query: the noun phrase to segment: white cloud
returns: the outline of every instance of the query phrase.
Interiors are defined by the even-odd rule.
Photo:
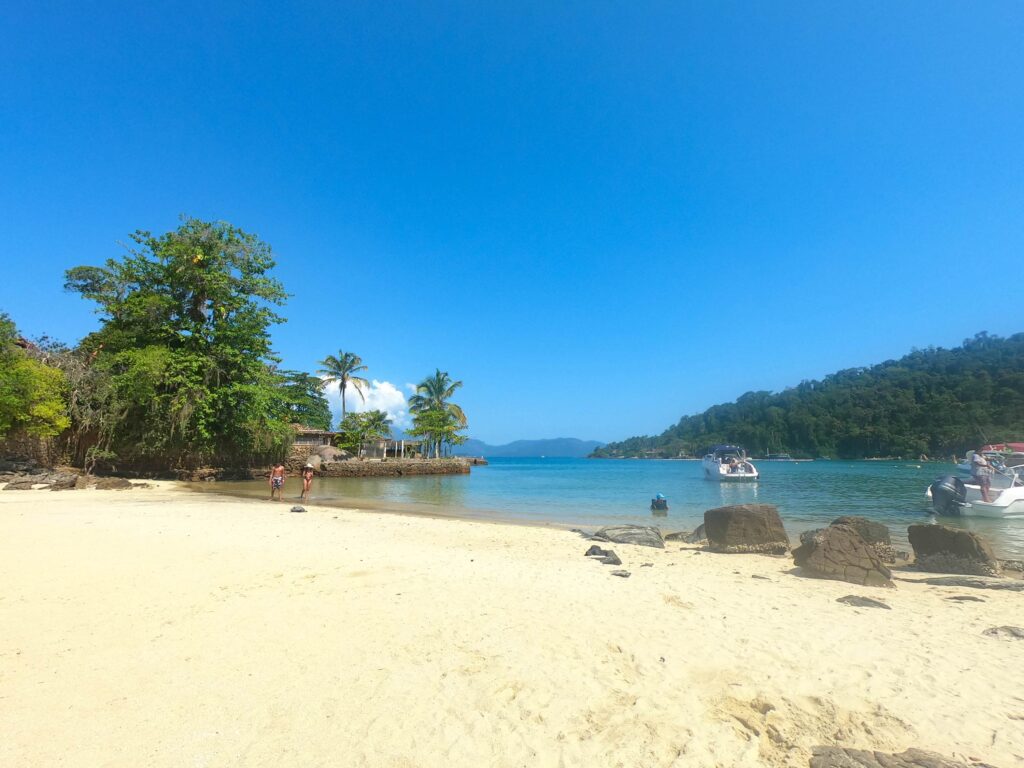
[[[346,409],[351,412],[364,412],[374,410],[385,411],[394,426],[403,429],[409,428],[411,425],[406,398],[401,389],[389,382],[373,379],[368,388],[364,388],[365,403],[360,397],[358,393],[351,384],[346,390]],[[341,397],[338,383],[335,382],[327,385],[325,393],[336,421],[340,419],[341,411]],[[407,384],[406,388],[412,387],[415,392],[415,387]]]

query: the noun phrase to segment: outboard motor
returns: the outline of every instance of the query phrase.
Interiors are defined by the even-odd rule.
[[[932,506],[936,515],[958,515],[962,505],[966,504],[966,488],[964,484],[958,477],[950,475],[940,478],[931,484],[930,489],[932,496]]]

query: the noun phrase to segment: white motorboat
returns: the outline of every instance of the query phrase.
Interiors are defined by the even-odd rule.
[[[930,499],[933,513],[940,515],[954,515],[996,518],[1024,518],[1024,481],[1019,470],[1006,470],[993,476],[989,491],[990,500],[986,503],[983,499],[980,485],[973,483],[965,483],[955,476],[947,476],[935,481],[927,490],[926,497]]]
[[[705,479],[723,482],[732,482],[755,481],[760,476],[757,470],[747,457],[743,448],[731,445],[719,445],[711,448],[710,452],[703,457],[702,463]]]

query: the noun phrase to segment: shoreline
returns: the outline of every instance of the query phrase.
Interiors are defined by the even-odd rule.
[[[305,505],[308,514],[290,514],[291,505],[192,492],[170,481],[128,491],[14,492],[0,495],[0,625],[0,719],[7,724],[0,764],[49,766],[312,765],[476,766],[483,765],[806,766],[812,747],[829,744],[897,753],[911,746],[1007,766],[1024,760],[1019,687],[1010,671],[1019,665],[1019,642],[982,635],[987,628],[1019,623],[1022,594],[920,584],[918,573],[889,590],[799,577],[790,558],[713,554],[671,541],[665,550],[611,544],[632,576],[617,579],[608,567],[582,556],[589,542],[560,528]],[[849,593],[883,600],[892,610],[850,607],[835,601]]]

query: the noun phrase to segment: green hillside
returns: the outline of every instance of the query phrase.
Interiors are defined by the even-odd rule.
[[[697,415],[687,416],[658,436],[634,437],[596,449],[592,457],[671,457],[701,454],[708,445],[725,442],[742,444],[752,454],[788,452],[795,456],[851,458],[882,456],[946,456],[985,443],[1012,439],[1024,440],[1024,332],[1005,339],[982,332],[955,349],[929,348],[867,368],[848,369],[778,392],[749,392],[730,403],[716,405]]]

